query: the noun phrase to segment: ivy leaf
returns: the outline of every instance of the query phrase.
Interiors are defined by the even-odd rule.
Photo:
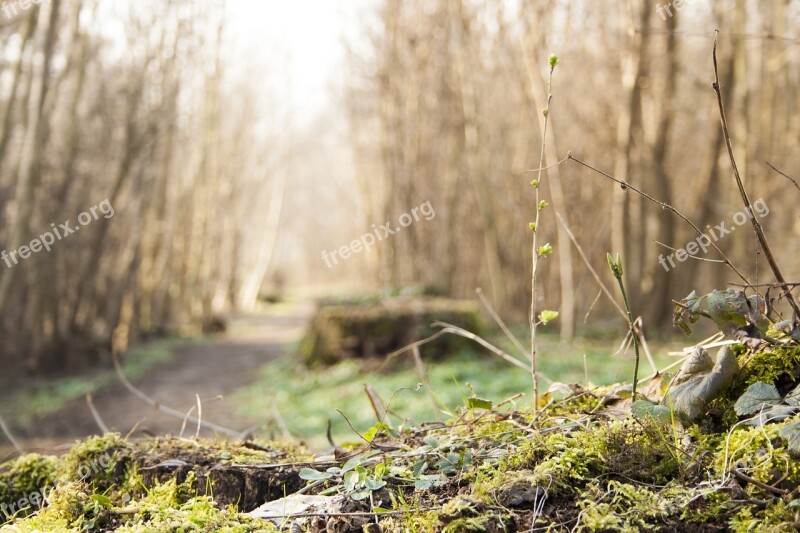
[[[788,450],[790,455],[794,458],[800,458],[800,420],[786,425],[780,431],[780,435],[788,441]]]
[[[306,468],[301,469],[298,475],[302,479],[310,481],[316,481],[320,480],[329,479],[334,475],[329,472],[321,472],[315,469],[306,467]]]
[[[745,424],[754,427],[759,427],[771,422],[779,422],[791,417],[798,412],[798,408],[796,407],[785,405],[777,405],[759,412],[752,418],[746,421]]]
[[[751,415],[767,407],[777,405],[781,400],[780,394],[774,385],[761,382],[756,382],[748,387],[744,394],[737,400],[734,406],[735,412],[740,416]]]
[[[672,419],[672,415],[668,406],[664,405],[658,405],[648,400],[636,400],[631,406],[632,415],[639,419],[644,419],[647,417],[651,417],[656,420],[663,423],[671,423]]]
[[[796,386],[784,399],[785,403],[791,406],[800,406],[800,385]]]

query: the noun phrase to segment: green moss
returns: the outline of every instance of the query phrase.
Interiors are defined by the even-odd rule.
[[[0,470],[0,524],[21,511],[24,514],[39,507],[44,495],[53,487],[55,481],[56,459],[52,457],[35,454],[28,454],[18,458]]]
[[[133,447],[116,433],[110,433],[101,437],[95,436],[76,443],[73,447],[58,463],[57,475],[58,481],[84,481],[88,483],[101,493],[108,490],[117,484],[130,464]]]
[[[759,352],[750,352],[740,345],[735,345],[735,351],[738,356],[741,370],[732,390],[732,396],[737,399],[748,386],[759,381],[777,384],[784,382],[794,382],[800,379],[800,347],[794,346],[783,346],[775,347]]]

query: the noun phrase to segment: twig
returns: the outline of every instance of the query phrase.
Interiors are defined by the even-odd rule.
[[[104,422],[98,411],[95,406],[93,401],[93,397],[91,391],[86,392],[86,402],[89,409],[95,421],[102,433],[104,435],[110,432],[109,428]]]
[[[271,404],[271,410],[272,416],[281,431],[283,438],[288,441],[292,439],[291,433],[278,408],[277,401],[273,396]]]
[[[16,452],[22,452],[23,450],[19,443],[10,431],[1,415],[0,417],[0,428],[5,435],[15,448]]]
[[[742,181],[736,162],[724,108],[718,73],[717,54],[717,36],[715,36],[713,51],[713,61],[715,80],[712,86],[717,97],[722,129],[737,186],[744,205],[748,213],[752,213],[752,206],[748,195]],[[800,307],[788,287],[780,269],[761,225],[757,218],[751,216],[750,218],[754,231],[772,271],[777,281],[782,283],[786,298],[795,313],[795,317],[800,316]]]
[[[767,161],[768,162],[765,162],[772,170],[789,180],[799,191],[800,189],[800,185],[796,180],[780,170]]]
[[[202,425],[202,403],[199,394],[196,394],[197,410],[198,414],[197,429],[196,427],[195,439],[198,439],[199,437]]]
[[[778,488],[759,481],[747,475],[737,468],[733,468],[732,471],[735,476],[741,480],[752,484],[757,486],[765,490],[774,494],[780,495],[784,495],[789,493],[791,491],[787,490]]]
[[[438,403],[432,389],[425,367],[420,354],[419,348],[416,345],[412,350],[415,366],[427,394],[430,400],[437,423],[438,422],[442,422],[442,418],[440,412]]]
[[[448,323],[440,322],[434,322],[431,326],[444,328],[438,333],[449,333],[464,337],[473,341],[483,346],[491,352],[510,363],[523,369],[530,371],[530,367],[524,363],[506,353],[482,338],[472,333],[461,328]],[[538,376],[551,384],[554,381],[541,372],[537,372]]]
[[[569,159],[568,157],[564,157],[564,158],[560,160],[556,163],[546,166],[535,169],[531,169],[523,171],[523,173],[533,173],[535,172],[540,173],[545,170],[559,166],[565,162]]]
[[[365,393],[367,396],[374,414],[375,414],[377,423],[383,422],[384,418],[386,414],[386,410],[380,397],[371,385],[365,382],[364,387]]]
[[[117,377],[128,390],[146,404],[163,413],[182,420],[185,419],[194,423],[201,424],[205,427],[218,433],[236,437],[241,433],[232,429],[207,421],[202,421],[198,418],[189,416],[177,410],[164,405],[151,398],[134,386],[126,377],[122,369],[116,354],[112,354],[112,358]]]
[[[560,213],[556,213],[556,216],[579,253],[579,255],[601,289],[608,299],[615,307],[621,315],[627,322],[627,316],[625,312],[613,296],[591,264],[588,258],[570,228],[566,223]]]
[[[691,226],[698,235],[704,235],[702,231],[693,222],[674,207],[653,197],[647,193],[626,182],[615,177],[574,157],[570,152],[567,157],[573,161],[617,183],[626,189],[629,189],[646,199],[658,205],[674,214]],[[711,246],[723,259],[725,264],[734,271],[735,274],[743,281],[748,284],[749,281],[735,266],[716,244],[712,242]]]
[[[538,361],[536,339],[537,326],[536,317],[537,283],[537,272],[540,255],[537,246],[537,239],[540,222],[540,216],[544,202],[540,200],[540,192],[542,173],[545,162],[547,133],[548,129],[550,104],[552,99],[552,83],[554,71],[558,63],[557,55],[550,55],[549,60],[549,71],[546,102],[543,111],[544,118],[539,166],[537,179],[531,182],[535,189],[536,209],[535,220],[531,227],[532,231],[532,240],[531,297],[529,316],[530,334],[530,353],[531,365],[530,369],[533,385],[533,404],[534,416],[538,412],[539,396]]]
[[[476,293],[481,302],[498,325],[502,331],[509,339],[523,356],[526,358],[529,356],[527,351],[516,337],[510,330],[500,316],[494,309],[489,301],[485,296],[481,288],[476,289]]]
[[[690,258],[702,261],[725,264],[724,260],[706,258],[695,255],[689,254],[687,251],[686,255]],[[657,244],[669,250],[674,252],[678,252],[678,249],[672,247],[657,240],[652,240]],[[686,252],[686,250],[683,251]]]

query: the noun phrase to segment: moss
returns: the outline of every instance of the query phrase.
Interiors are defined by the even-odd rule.
[[[56,458],[34,454],[27,454],[16,459],[9,464],[4,466],[0,472],[0,524],[21,511],[24,514],[39,507],[44,496],[54,486],[56,467]]]
[[[800,527],[795,512],[791,509],[787,503],[781,500],[773,503],[764,509],[759,509],[753,506],[746,507],[742,509],[730,520],[729,525],[732,530],[738,533],[760,532],[769,533],[777,533],[787,531],[797,531]]]
[[[800,347],[794,346],[785,346],[773,347],[767,350],[758,352],[750,352],[740,345],[735,345],[735,351],[739,357],[740,371],[732,391],[732,398],[738,398],[749,385],[759,381],[776,384],[780,389],[782,385],[792,384],[800,379]]]
[[[85,481],[95,488],[98,492],[102,493],[114,487],[124,475],[130,465],[133,447],[116,433],[110,433],[101,437],[95,436],[76,443],[72,448],[58,463],[57,478],[60,482],[79,481]]]
[[[784,424],[771,424],[761,427],[751,427],[741,426],[730,432],[725,438],[718,441],[711,466],[714,476],[718,479],[731,475],[732,469],[736,468],[748,476],[762,483],[772,484],[785,475],[788,482],[796,483],[800,481],[800,464],[790,457],[783,440],[779,435],[780,430]],[[747,484],[745,488],[754,498],[764,496],[764,490],[754,485]]]

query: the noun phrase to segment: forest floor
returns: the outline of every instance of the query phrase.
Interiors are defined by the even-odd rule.
[[[230,317],[226,332],[200,343],[188,342],[176,344],[164,361],[154,364],[132,381],[137,388],[164,405],[187,412],[196,404],[196,394],[202,399],[202,419],[241,431],[260,424],[264,421],[237,413],[230,397],[235,391],[251,383],[258,375],[257,369],[285,354],[288,348],[300,339],[314,310],[314,303],[307,301],[274,305],[260,313]],[[95,406],[103,421],[112,429],[124,435],[135,428],[137,432],[149,432],[157,435],[181,433],[182,421],[157,411],[137,398],[118,381],[112,380],[93,392]],[[68,400],[57,411],[35,415],[21,427],[15,427],[16,436],[26,448],[50,448],[101,432],[83,398]],[[188,423],[186,432],[194,435],[195,426]],[[204,430],[203,435],[214,436]]]

